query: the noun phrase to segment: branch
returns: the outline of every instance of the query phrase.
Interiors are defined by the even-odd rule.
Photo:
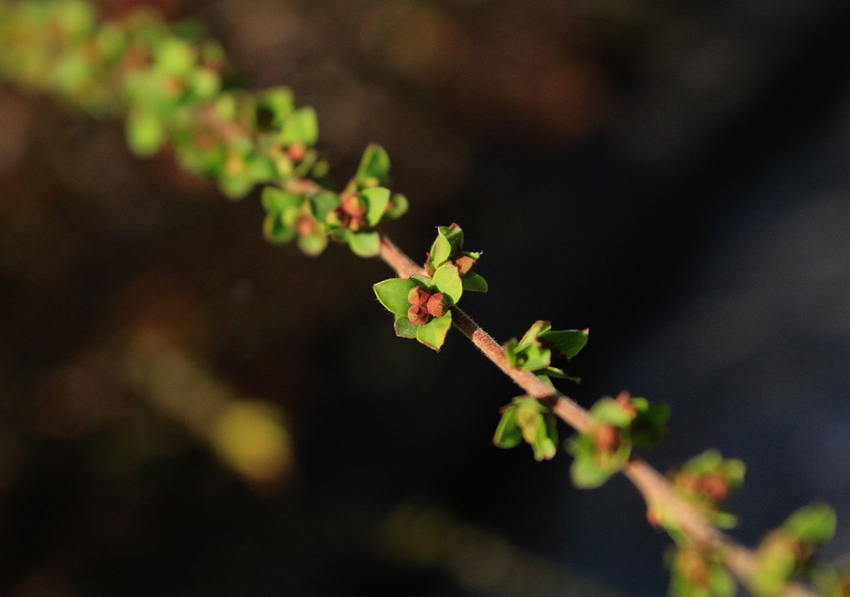
[[[467,273],[478,254],[468,253],[429,263],[427,272],[377,230],[384,217],[398,218],[407,208],[407,199],[387,189],[389,158],[380,146],[369,146],[355,176],[342,192],[334,192],[327,180],[328,165],[314,148],[319,133],[314,110],[308,107],[296,109],[291,91],[283,87],[253,93],[233,90],[224,85],[221,74],[227,67],[221,47],[211,41],[182,38],[159,19],[137,15],[111,24],[112,30],[98,25],[91,5],[81,0],[44,2],[45,10],[26,11],[27,2],[13,4],[0,0],[0,75],[25,87],[49,91],[93,114],[125,115],[128,145],[139,156],[151,156],[166,144],[172,147],[184,169],[216,178],[222,191],[231,198],[242,198],[259,184],[264,186],[263,203],[267,213],[263,232],[271,242],[282,243],[296,239],[305,254],[319,255],[330,240],[346,242],[358,256],[380,256],[403,280],[394,281],[394,296],[416,296],[416,306],[394,298],[399,333],[426,328],[434,321],[440,323],[426,332],[439,335],[439,343],[419,340],[439,349],[450,321],[527,394],[531,409],[545,406],[581,434],[588,434],[599,421],[593,415],[532,371],[516,368],[516,352],[511,355],[454,303],[467,282],[476,290],[487,290],[484,280]],[[706,514],[676,492],[670,482],[644,461],[623,455],[622,471],[640,491],[651,513],[661,505],[667,529],[691,545],[710,548],[742,583],[752,588],[760,570],[756,553],[736,544],[711,523]],[[785,583],[770,594],[788,597],[814,597],[800,584]],[[410,278],[431,273],[435,282],[441,274],[446,289],[415,287]],[[824,520],[819,537],[828,534],[830,512],[817,512]],[[444,231],[456,239],[463,236],[458,227]],[[413,312],[409,321],[404,314],[409,305]],[[563,374],[548,363],[547,370]]]
[[[754,552],[734,542],[706,520],[705,516],[677,495],[666,478],[646,462],[639,459],[631,459],[622,472],[635,486],[643,497],[648,507],[662,503],[665,510],[675,521],[693,543],[712,546],[717,549],[726,565],[742,583],[749,586],[756,569],[756,556]],[[586,432],[591,426],[590,414],[573,400],[544,383],[534,373],[513,367],[509,364],[504,348],[457,306],[452,309],[454,327],[461,331],[483,354],[530,396],[539,399],[554,399],[553,412],[562,420],[580,433]],[[425,270],[417,264],[386,237],[382,235],[379,257],[402,278],[423,274]],[[797,583],[788,583],[781,595],[785,597],[817,597],[805,587]]]

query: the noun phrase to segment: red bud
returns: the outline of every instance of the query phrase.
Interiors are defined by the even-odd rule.
[[[424,305],[412,305],[408,311],[408,320],[415,325],[425,325],[430,319],[427,309]]]
[[[431,295],[427,302],[427,312],[435,317],[441,317],[447,312],[448,308],[446,304],[445,297],[443,293],[438,292]]]

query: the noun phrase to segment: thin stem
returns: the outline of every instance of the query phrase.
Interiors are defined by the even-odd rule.
[[[737,544],[708,522],[702,514],[675,493],[667,479],[643,460],[631,459],[622,472],[638,489],[648,506],[662,504],[665,512],[674,519],[681,530],[695,543],[713,546],[720,554],[727,566],[744,585],[749,586],[757,564],[756,556],[753,551]],[[540,399],[555,399],[553,410],[555,414],[578,432],[586,432],[592,423],[589,413],[574,401],[545,383],[533,373],[512,367],[508,361],[503,347],[458,307],[454,306],[452,310],[452,323],[479,348],[483,354],[530,396]],[[424,269],[417,264],[386,237],[382,235],[379,256],[402,278],[425,273]],[[782,593],[781,597],[817,597],[805,587],[797,583],[788,583]]]

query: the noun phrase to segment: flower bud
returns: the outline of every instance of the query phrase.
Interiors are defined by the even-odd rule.
[[[425,288],[421,286],[416,286],[409,291],[407,298],[408,302],[412,305],[425,305],[428,301],[431,295],[431,293]]]
[[[714,502],[719,502],[725,500],[728,495],[729,491],[728,483],[722,475],[718,474],[710,474],[701,478],[699,485],[700,493],[705,495]]]
[[[342,208],[345,212],[354,217],[359,217],[364,215],[367,211],[367,207],[364,200],[356,194],[349,193],[339,196],[342,203]]]
[[[448,309],[446,298],[442,292],[438,292],[431,295],[427,302],[427,312],[434,317],[441,317],[445,315]]]
[[[317,223],[311,216],[301,214],[296,223],[296,230],[300,236],[308,236],[314,232],[317,226]]]
[[[475,262],[474,258],[467,256],[462,256],[454,261],[455,266],[457,267],[460,275],[464,275],[468,273],[471,269]]]
[[[427,309],[425,305],[412,305],[408,310],[408,320],[415,325],[425,325],[430,319]]]
[[[286,151],[288,156],[292,161],[297,163],[303,161],[306,156],[306,146],[301,142],[297,142],[288,146]]]

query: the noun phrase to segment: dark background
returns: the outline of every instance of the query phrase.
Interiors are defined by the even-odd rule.
[[[527,447],[502,452],[489,444],[500,407],[520,392],[454,330],[441,354],[393,336],[390,316],[375,302],[370,286],[391,272],[336,245],[316,260],[262,241],[259,197],[229,203],[210,184],[179,173],[167,151],[145,162],[128,155],[119,123],[93,121],[53,100],[0,86],[0,592],[16,597],[333,595],[656,596],[666,593],[665,538],[648,527],[638,493],[621,477],[592,492],[568,484],[569,456],[535,464]],[[747,481],[730,505],[742,518],[734,536],[751,545],[798,507],[822,497],[838,510],[839,531],[823,556],[835,560],[848,550],[850,501],[850,151],[850,6],[841,0],[704,2],[620,0],[286,0],[194,2],[164,0],[155,5],[170,17],[202,20],[254,87],[286,84],[319,113],[321,140],[339,180],[346,180],[370,140],[386,145],[394,162],[394,188],[410,196],[412,209],[387,232],[411,256],[423,258],[437,225],[462,224],[470,250],[484,250],[478,271],[490,281],[490,295],[464,297],[464,307],[499,341],[520,335],[536,319],[550,319],[557,328],[590,327],[590,344],[571,366],[583,384],[560,386],[585,406],[624,389],[672,405],[672,440],[647,458],[663,471],[711,446],[748,463]],[[102,10],[116,17],[136,4],[109,0]]]

